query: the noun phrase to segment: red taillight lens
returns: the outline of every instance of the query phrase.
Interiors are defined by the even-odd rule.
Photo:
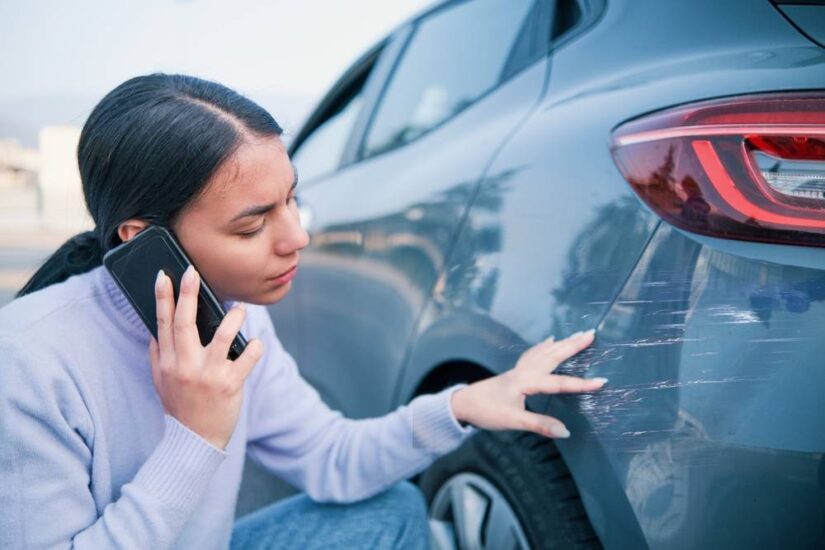
[[[825,97],[824,93],[759,95],[700,103],[662,112],[622,125],[613,135],[613,155],[624,176],[644,201],[666,221],[682,229],[717,237],[819,246],[825,246]]]

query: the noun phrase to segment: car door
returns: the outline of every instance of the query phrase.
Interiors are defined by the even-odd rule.
[[[400,44],[408,30],[402,29],[389,38],[381,41],[366,52],[344,73],[321,101],[295,136],[284,136],[285,140],[292,138],[289,146],[290,156],[295,156],[293,152],[300,146],[299,167],[295,166],[300,185],[298,189],[298,198],[300,206],[301,193],[315,182],[322,181],[337,170],[356,123],[364,112],[365,96],[386,78],[386,74],[398,52]],[[301,366],[304,361],[299,337],[302,313],[298,289],[299,283],[295,281],[291,292],[275,305],[268,308],[279,339]],[[300,208],[303,225],[309,222],[307,208]],[[303,268],[302,264],[298,272],[302,274]]]
[[[362,104],[337,167],[325,174],[314,173],[312,148],[315,133],[301,136],[292,152],[299,174],[311,173],[311,179],[301,176],[300,201],[312,242],[303,254],[300,272],[293,285],[299,309],[297,353],[302,372],[333,406],[356,418],[381,414],[390,408],[410,336],[437,280],[467,206],[493,154],[541,97],[547,70],[545,56],[553,2],[525,0],[480,0],[442,4],[398,32],[387,44],[387,53],[376,64],[361,91]],[[501,174],[501,185],[506,185],[508,174]]]

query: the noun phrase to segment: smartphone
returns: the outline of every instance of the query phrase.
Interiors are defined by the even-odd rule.
[[[179,296],[181,279],[188,266],[192,263],[175,237],[169,230],[159,226],[149,226],[131,239],[106,253],[103,258],[104,265],[140,316],[157,341],[157,324],[156,301],[154,287],[158,271],[162,269],[170,278],[173,284],[175,304]],[[222,305],[201,275],[197,306],[196,325],[201,343],[205,346],[210,342],[226,313]],[[239,331],[231,344],[227,358],[234,361],[245,349],[248,340]]]

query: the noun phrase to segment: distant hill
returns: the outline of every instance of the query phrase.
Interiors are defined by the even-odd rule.
[[[48,125],[69,125],[81,127],[96,103],[103,96],[61,95],[35,96],[7,99],[0,99],[0,138],[12,138],[18,140],[22,145],[36,148],[38,144],[38,134],[41,127]],[[284,140],[288,143],[291,137],[298,133],[300,126],[309,114],[310,110],[319,99],[304,95],[280,93],[265,93],[247,95],[267,109],[285,130]]]

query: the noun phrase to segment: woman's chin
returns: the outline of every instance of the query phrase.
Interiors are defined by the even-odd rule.
[[[230,301],[242,302],[247,304],[260,305],[270,305],[279,301],[287,295],[292,285],[292,280],[284,284],[273,286],[268,282],[260,292],[253,294],[234,295],[227,298],[219,295],[219,300],[223,303]]]
[[[278,302],[287,295],[290,290],[292,285],[292,281],[288,281],[287,283],[275,286],[270,288],[263,293],[260,298],[262,304],[272,304]]]

